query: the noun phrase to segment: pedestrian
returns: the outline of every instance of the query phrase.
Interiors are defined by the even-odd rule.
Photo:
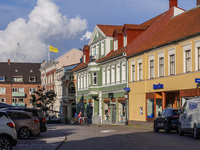
[[[79,124],[82,118],[82,113],[81,110],[78,116],[77,115],[78,119]]]

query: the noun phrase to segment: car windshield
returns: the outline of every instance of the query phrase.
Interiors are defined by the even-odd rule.
[[[178,115],[178,110],[173,110],[172,115]]]

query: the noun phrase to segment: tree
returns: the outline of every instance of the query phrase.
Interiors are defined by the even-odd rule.
[[[46,112],[50,109],[50,105],[51,107],[55,101],[56,93],[55,95],[54,91],[50,90],[51,91],[45,91],[45,90],[43,87],[42,89],[38,89],[38,91],[33,92],[36,94],[32,95],[30,96],[32,96],[32,100],[31,100],[33,107],[40,107],[46,115]]]

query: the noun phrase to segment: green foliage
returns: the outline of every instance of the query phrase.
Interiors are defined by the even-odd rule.
[[[51,91],[45,91],[44,87],[43,89],[38,89],[38,91],[33,92],[36,94],[32,95],[30,96],[32,96],[32,100],[31,100],[33,107],[38,107],[44,111],[45,112],[46,112],[50,109],[51,103],[52,105],[55,101],[56,93],[55,95],[54,91],[50,90]]]

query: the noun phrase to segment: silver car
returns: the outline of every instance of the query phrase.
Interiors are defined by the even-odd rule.
[[[39,121],[32,113],[23,111],[10,110],[6,110],[6,111],[8,115],[15,124],[15,127],[18,137],[22,139],[27,139],[31,136],[30,135],[36,136],[40,134],[40,125]]]

